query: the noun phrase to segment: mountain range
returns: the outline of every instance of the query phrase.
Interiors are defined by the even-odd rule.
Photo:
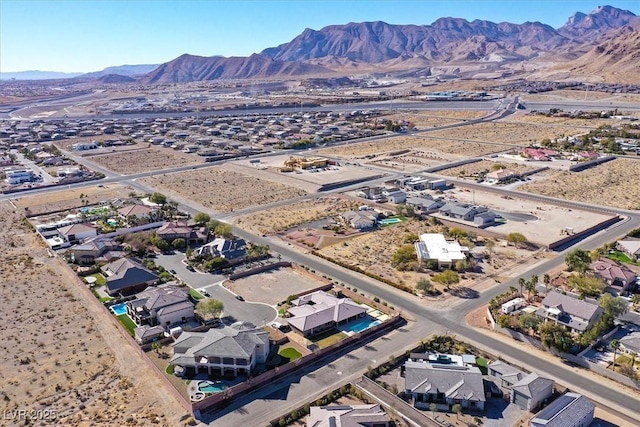
[[[577,12],[561,27],[556,29],[541,22],[527,22],[518,24],[446,17],[437,20],[429,25],[394,25],[379,21],[327,26],[319,30],[306,29],[291,41],[245,57],[197,56],[185,54],[164,64],[110,67],[100,72],[85,74],[81,76],[99,78],[104,83],[124,83],[134,81],[143,84],[160,84],[225,79],[308,77],[331,77],[378,72],[386,73],[392,71],[402,75],[429,76],[435,68],[475,73],[499,75],[503,72],[512,73],[517,69],[548,70],[561,76],[589,75],[600,76],[604,74],[625,80],[640,75],[640,18],[630,11],[608,6],[601,6],[588,14]]]
[[[108,67],[100,71],[85,73],[69,73],[49,71],[41,71],[37,70],[14,72],[0,72],[0,80],[35,80],[58,79],[79,77],[88,78],[99,78],[110,75],[117,75],[129,77],[141,76],[146,74],[157,68],[159,64],[144,64],[140,65],[125,65]]]

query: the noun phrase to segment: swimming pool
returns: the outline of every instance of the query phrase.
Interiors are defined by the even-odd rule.
[[[339,329],[345,332],[359,333],[371,327],[379,325],[382,322],[369,316],[356,320],[344,325],[340,325]]]
[[[126,303],[122,303],[111,306],[111,308],[112,312],[117,316],[119,316],[127,313],[127,308]]]
[[[214,382],[206,380],[198,382],[198,390],[202,392],[209,393],[217,393],[229,387],[227,385],[219,381]]]
[[[401,222],[402,222],[402,220],[398,218],[386,218],[381,220],[380,219],[379,223],[384,225],[395,224]]]
[[[110,218],[111,219],[107,219],[106,221],[109,226],[114,227],[117,225],[117,220]]]

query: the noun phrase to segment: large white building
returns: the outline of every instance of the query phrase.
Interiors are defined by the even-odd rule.
[[[13,185],[20,184],[25,182],[29,182],[33,181],[35,177],[33,171],[29,169],[5,169],[5,174],[7,183]]]
[[[423,262],[431,260],[437,261],[440,268],[445,268],[453,266],[457,260],[466,260],[466,255],[469,251],[469,247],[462,246],[456,241],[447,241],[443,234],[435,233],[425,233],[420,236],[420,242],[415,243],[415,247],[419,261]]]

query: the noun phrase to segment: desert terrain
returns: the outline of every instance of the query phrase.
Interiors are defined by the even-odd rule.
[[[580,172],[549,170],[537,174],[540,179],[520,186],[518,190],[549,196],[562,198],[587,203],[591,203],[633,210],[640,210],[640,187],[638,179],[640,175],[640,160],[619,158],[609,162],[589,168]]]
[[[150,147],[152,148],[130,151],[123,153],[103,154],[91,156],[91,161],[117,173],[124,174],[132,174],[150,171],[161,170],[167,168],[199,164],[204,162],[201,157],[184,153],[167,148]]]
[[[252,171],[248,168],[242,169],[227,164],[217,168],[211,168],[156,176],[142,179],[141,182],[154,188],[173,198],[185,198],[193,201],[205,207],[221,212],[229,212],[253,206],[263,205],[306,195],[307,191],[268,179],[270,173],[256,170]],[[263,176],[257,177],[250,173],[264,172]]]
[[[337,196],[330,196],[328,197],[320,197],[264,210],[257,213],[242,216],[236,219],[234,223],[243,229],[259,235],[266,234],[266,235],[273,234],[304,224],[336,215],[342,212],[357,209],[362,203],[356,200]]]
[[[490,111],[484,110],[441,110],[430,112],[431,111],[417,112],[406,111],[385,115],[384,118],[393,121],[406,121],[413,124],[418,129],[422,129],[454,123],[466,120],[470,120],[482,117],[490,113]]]
[[[22,225],[22,213],[7,202],[0,204],[0,215],[3,219],[0,228],[0,243],[5,248],[0,255],[0,273],[3,279],[0,289],[3,306],[0,319],[8,327],[0,329],[3,357],[0,366],[0,392],[6,409],[50,410],[49,424],[76,426],[150,425],[181,426],[180,418],[187,419],[187,412],[172,397],[130,344],[125,341],[114,324],[100,319],[108,315],[90,293],[80,288],[82,282],[56,258],[50,258],[40,239]]]
[[[500,162],[500,159],[496,159],[496,161],[484,160],[477,162],[451,168],[439,171],[438,174],[449,176],[457,176],[461,175],[466,176],[472,176],[487,171],[491,172],[499,168],[506,169],[518,173],[525,173],[536,169],[535,167],[531,167],[523,164],[510,162]]]

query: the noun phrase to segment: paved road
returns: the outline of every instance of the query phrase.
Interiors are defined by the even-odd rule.
[[[275,321],[278,315],[277,311],[274,307],[264,303],[259,302],[243,301],[236,299],[236,295],[224,287],[219,283],[202,287],[209,293],[211,298],[222,301],[224,305],[224,315],[225,323],[232,323],[236,321],[246,321],[260,327]]]

